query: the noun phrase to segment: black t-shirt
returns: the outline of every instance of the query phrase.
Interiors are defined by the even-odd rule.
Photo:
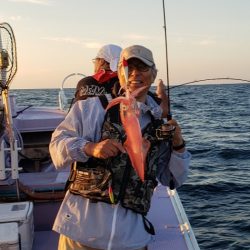
[[[119,81],[117,77],[114,77],[106,81],[107,82],[99,83],[93,76],[89,76],[82,79],[78,82],[75,94],[75,101],[80,100],[84,100],[90,97],[98,96],[106,94],[112,94],[116,95],[116,91],[120,89]]]

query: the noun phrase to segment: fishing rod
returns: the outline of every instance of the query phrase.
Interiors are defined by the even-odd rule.
[[[167,38],[166,21],[165,8],[165,4],[164,0],[162,0],[163,6],[163,12],[164,24],[163,29],[164,27],[165,46],[166,65],[167,84],[167,88],[168,102],[168,112],[167,119],[170,120],[171,120],[172,116],[171,114],[170,99],[170,92],[169,75],[169,71],[168,54],[168,49]]]
[[[165,8],[165,4],[164,0],[162,0],[163,8],[164,26],[163,25],[164,31],[165,43],[165,47],[166,65],[167,82],[167,86],[168,104],[168,110],[167,119],[168,121],[172,119],[171,109],[170,104],[170,92],[169,75],[169,71],[168,54],[168,47],[167,38],[166,21]],[[169,186],[170,190],[174,190],[175,188],[174,178],[172,173],[170,173],[170,181]],[[168,132],[168,134],[172,135],[175,129],[174,125],[173,127],[172,125]],[[172,145],[172,140],[169,141],[170,145]]]
[[[250,80],[243,79],[239,78],[221,77],[216,77],[218,78],[209,78],[196,80],[188,82],[187,82],[181,84],[175,85],[169,88],[171,89],[187,85],[194,83],[196,83],[206,81],[211,81],[226,80],[240,81],[243,82],[250,83]]]
[[[165,46],[166,65],[167,84],[168,105],[168,112],[167,119],[169,120],[172,118],[170,100],[170,89],[180,87],[182,86],[205,81],[226,80],[240,81],[250,83],[250,80],[243,79],[239,78],[223,77],[213,78],[209,78],[196,80],[180,84],[173,86],[170,87],[169,80],[169,71],[168,52],[167,34],[166,21],[165,6],[165,2],[166,1],[162,0],[163,8],[163,12],[164,24],[163,29],[164,27]]]

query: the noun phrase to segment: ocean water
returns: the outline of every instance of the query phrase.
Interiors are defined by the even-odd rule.
[[[187,181],[178,191],[180,197],[201,249],[226,249],[235,250],[250,249],[250,84],[213,84],[209,85],[190,85],[171,89],[171,109],[173,118],[177,120],[181,126],[187,145],[188,150],[192,153],[192,158],[189,177]],[[17,103],[24,105],[47,105],[58,106],[58,90],[54,89],[43,90],[10,90],[16,95]]]

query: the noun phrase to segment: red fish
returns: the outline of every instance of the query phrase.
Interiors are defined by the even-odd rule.
[[[127,137],[124,146],[128,154],[132,164],[136,172],[143,182],[145,178],[145,172],[146,156],[150,146],[150,142],[142,137],[141,129],[138,118],[139,114],[139,110],[134,96],[131,93],[129,96],[116,98],[110,102],[106,109],[108,109],[114,105],[120,103],[120,113],[121,121]],[[140,89],[134,91],[133,94],[139,93],[137,92],[142,90]]]
[[[142,181],[146,180],[145,179],[145,171],[146,159],[147,153],[150,147],[150,142],[142,137],[141,129],[138,118],[139,116],[139,109],[135,98],[141,91],[145,89],[145,86],[136,90],[130,94],[128,90],[126,90],[126,97],[118,97],[110,102],[106,109],[108,109],[116,104],[120,103],[120,115],[122,124],[126,134],[126,140],[124,144],[124,148],[125,148],[128,154],[132,164],[136,172]]]

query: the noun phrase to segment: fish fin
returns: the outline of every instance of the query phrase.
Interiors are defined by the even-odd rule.
[[[124,101],[125,97],[118,97],[116,98],[111,101],[110,101],[105,110],[107,111],[109,109],[113,106],[120,103]]]

